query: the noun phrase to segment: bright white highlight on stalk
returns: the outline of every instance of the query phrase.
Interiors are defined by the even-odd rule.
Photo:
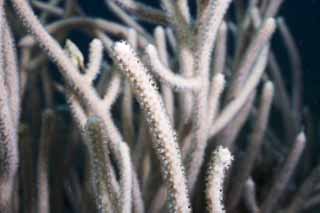
[[[222,146],[219,146],[213,153],[211,158],[209,167],[206,185],[206,196],[208,208],[209,213],[223,213],[225,212],[223,204],[223,182],[225,177],[225,173],[226,171],[230,166],[233,159],[233,157],[227,148],[223,148]]]

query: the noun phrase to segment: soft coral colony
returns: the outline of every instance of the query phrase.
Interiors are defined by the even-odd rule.
[[[175,1],[161,0],[159,6],[152,6],[133,0],[105,0],[106,10],[117,17],[117,22],[101,18],[91,17],[83,10],[81,1],[73,0],[26,1],[22,0],[0,1],[0,212],[123,212],[180,212],[250,212],[259,213],[282,212],[308,212],[319,206],[319,170],[312,128],[314,123],[310,117],[302,115],[304,107],[302,95],[302,68],[298,51],[290,31],[284,19],[276,17],[283,0],[264,0],[233,1],[229,0],[179,0]],[[276,50],[270,42],[276,30],[287,48],[292,81],[289,90],[285,83],[289,78],[283,77]],[[88,58],[76,42],[69,37],[76,29],[92,39],[88,48]],[[29,34],[23,33],[16,27],[22,25]],[[14,39],[20,40],[16,46]],[[307,120],[302,127],[302,119]]]

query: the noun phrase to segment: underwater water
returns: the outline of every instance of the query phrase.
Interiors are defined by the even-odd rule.
[[[221,213],[307,213],[320,212],[320,76],[319,71],[320,1],[316,0],[142,0],[10,0],[0,1],[0,213],[59,212],[174,213],[204,212]]]

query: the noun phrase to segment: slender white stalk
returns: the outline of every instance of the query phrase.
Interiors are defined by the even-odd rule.
[[[37,174],[38,180],[37,189],[38,207],[37,205],[38,212],[48,213],[50,212],[50,208],[49,173],[49,160],[50,158],[49,153],[51,142],[53,142],[56,125],[57,124],[54,111],[48,110],[43,113],[42,118],[41,136],[40,141],[39,151],[38,158],[39,158],[37,168]]]
[[[223,183],[225,176],[226,170],[230,167],[233,157],[227,148],[224,148],[220,145],[212,154],[207,174],[206,183],[206,197],[208,208],[209,213],[225,213],[223,202]]]
[[[103,46],[101,41],[97,39],[94,39],[90,44],[89,52],[90,52],[89,56],[89,60],[88,65],[86,71],[86,79],[91,83],[95,79],[99,72],[103,56]]]
[[[227,33],[228,29],[227,28],[227,24],[224,22],[223,22],[220,27],[218,35],[215,46],[214,57],[213,70],[213,74],[223,73],[225,68],[225,64],[227,56]]]
[[[275,20],[272,18],[268,18],[263,24],[260,29],[255,36],[249,46],[245,52],[239,65],[234,75],[233,74],[233,79],[229,90],[227,96],[227,100],[231,100],[237,97],[242,89],[243,89],[243,85],[251,71],[261,52],[268,44],[275,30]]]
[[[224,108],[215,121],[213,126],[211,127],[210,132],[210,137],[214,136],[216,134],[226,126],[246,102],[248,98],[252,92],[256,87],[260,81],[261,78],[263,74],[267,63],[268,53],[268,47],[265,47],[261,53],[253,69],[253,72],[249,77],[240,94]]]
[[[266,10],[264,12],[264,16],[267,17],[272,17],[276,15],[280,7],[284,1],[285,0],[274,0],[272,1],[266,1],[268,5],[267,6]]]
[[[173,2],[169,0],[161,0],[162,5],[166,12],[168,19],[168,20],[173,27],[176,33],[177,33],[177,37],[181,50],[182,50],[187,46],[185,46],[188,41],[192,38],[191,31],[189,24],[190,20],[190,15],[188,10],[187,5],[185,0],[178,0],[177,2]]]
[[[301,114],[302,103],[301,103],[303,99],[303,73],[301,61],[301,57],[299,54],[298,46],[297,45],[292,34],[291,33],[284,19],[280,18],[277,21],[279,27],[280,33],[283,38],[284,43],[286,46],[288,50],[289,59],[292,72],[292,102],[294,114],[296,116],[297,120],[301,120],[302,119],[298,116]]]
[[[9,106],[10,104],[11,115],[13,122],[15,128],[18,128],[20,116],[20,101],[21,103],[20,96],[19,76],[18,69],[17,58],[13,36],[11,33],[11,30],[5,18],[4,23],[4,27],[3,38],[5,42],[4,41],[3,48],[4,62],[5,82],[8,90]]]
[[[107,110],[110,110],[112,106],[115,102],[119,96],[119,95],[121,92],[121,83],[122,81],[120,76],[116,69],[113,69],[113,71],[111,79],[109,82],[106,93],[105,94],[103,97],[103,104]]]
[[[150,64],[152,68],[153,73],[162,81],[174,89],[179,90],[185,91],[188,90],[198,90],[201,86],[201,82],[199,78],[195,77],[191,77],[189,78],[180,76],[176,74],[175,74],[160,61],[156,48],[152,45],[148,45],[146,48],[146,51],[149,57]]]
[[[131,213],[132,203],[132,182],[133,184],[132,171],[133,169],[131,165],[130,153],[129,148],[126,143],[120,143],[118,147],[121,160],[119,163],[120,167],[120,204],[122,211],[120,212],[125,213]]]
[[[177,6],[179,9],[182,15],[188,24],[189,23],[190,23],[191,18],[189,9],[188,0],[177,0]]]
[[[256,194],[256,187],[254,182],[252,178],[253,177],[249,177],[246,182],[244,188],[244,197],[245,203],[250,212],[251,213],[258,213],[260,212],[260,208],[259,210]]]
[[[43,11],[44,12],[49,13],[51,15],[56,16],[60,18],[64,17],[63,16],[64,11],[60,8],[54,5],[42,2],[37,0],[32,0],[34,1],[31,1],[32,6],[38,9]]]
[[[124,137],[126,141],[130,146],[134,146],[135,134],[134,124],[133,103],[133,94],[129,83],[127,79],[124,79],[123,91],[122,108],[122,122],[123,130]],[[138,36],[137,32],[133,29],[129,29],[129,33],[128,40],[129,44],[136,50],[138,48],[137,37]]]
[[[180,72],[183,77],[189,79],[187,78],[192,78],[195,74],[195,69],[194,71],[195,65],[195,57],[190,47],[189,47],[184,44],[185,46],[182,46],[179,51],[178,55],[179,59]],[[194,98],[192,94],[188,93],[182,93],[178,95],[179,99],[179,103],[181,111],[181,118],[180,125],[185,125],[190,119],[191,121],[192,112],[194,105]]]
[[[125,23],[130,27],[134,29],[141,34],[150,41],[151,37],[147,31],[131,16],[126,13],[116,4],[109,0],[105,0],[105,2],[110,9]]]
[[[153,138],[153,145],[160,161],[162,169],[162,174],[168,190],[170,212],[190,212],[190,206],[186,184],[186,179],[184,173],[179,150],[174,131],[164,110],[161,98],[155,87],[153,80],[148,74],[148,72],[129,45],[124,42],[117,42],[114,47],[115,54],[115,58],[125,76],[127,77],[142,108],[145,113],[146,119],[148,123],[148,127]]]
[[[78,99],[75,95],[70,92],[67,95],[67,100],[73,117],[79,129],[82,130],[85,125],[86,121],[87,121],[87,117],[86,113],[82,107]]]
[[[232,120],[232,122],[229,122],[223,130],[216,136],[217,142],[215,143],[220,144],[221,144],[227,147],[231,150],[234,150],[234,146],[237,138],[239,134],[246,122],[250,115],[252,109],[254,105],[254,103],[256,96],[256,90],[253,90],[246,101],[246,102],[241,108],[237,114],[236,114]]]
[[[210,127],[212,123],[213,123],[219,108],[220,104],[220,98],[224,88],[225,83],[225,79],[223,74],[219,73],[213,77],[211,84],[211,88],[209,92],[210,92],[208,99],[208,123]]]
[[[131,28],[129,28],[128,31],[128,37],[127,39],[129,43],[133,48],[134,49],[136,50],[138,47],[138,35],[137,31]]]
[[[113,186],[110,178],[110,174],[108,169],[110,162],[107,157],[109,153],[105,153],[105,144],[107,144],[107,137],[102,126],[102,120],[96,117],[89,117],[85,127],[86,138],[86,142],[89,150],[91,169],[92,175],[92,180],[97,193],[96,198],[97,206],[100,212],[107,212],[111,209],[117,212],[120,210],[119,201],[119,197],[116,196],[117,194]]]
[[[144,213],[145,211],[144,202],[142,196],[141,197],[140,185],[138,181],[138,179],[137,174],[133,172],[133,176],[132,191],[132,209],[134,213]]]
[[[207,18],[204,19],[199,25],[199,32],[197,38],[197,46],[199,49],[197,52],[196,58],[198,59],[197,64],[197,72],[202,74],[208,75],[208,71],[210,62],[211,55],[213,48],[217,35],[219,29],[224,16],[232,0],[211,0],[208,6],[208,9],[210,13]]]
[[[165,32],[163,28],[159,26],[155,29],[154,33],[155,41],[161,62],[167,67],[170,67],[169,58],[169,54],[168,54],[166,41]],[[163,83],[162,82],[161,89],[163,96],[165,106],[169,116],[172,123],[174,123],[174,95],[172,89],[168,86]]]

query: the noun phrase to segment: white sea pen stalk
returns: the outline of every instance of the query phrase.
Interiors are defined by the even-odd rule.
[[[188,23],[189,23],[191,18],[190,15],[189,7],[188,4],[188,0],[177,0],[176,2],[177,6],[180,11],[181,14],[184,18],[187,24]]]
[[[200,78],[192,77],[183,77],[174,73],[161,62],[158,55],[156,48],[152,45],[148,45],[146,48],[146,51],[149,57],[150,64],[153,72],[159,79],[169,86],[172,87],[177,90],[183,90],[181,91],[192,90],[197,90],[201,87],[201,83]]]
[[[268,57],[268,47],[265,47],[260,54],[259,58],[258,58],[256,63],[253,68],[253,72],[249,77],[243,88],[238,96],[238,97],[229,103],[219,115],[210,130],[210,137],[212,137],[226,126],[246,102],[251,93],[256,87],[260,81],[265,69]]]
[[[180,49],[179,57],[180,73],[181,73],[183,77],[189,78],[195,75],[194,64],[195,59],[194,54],[190,48],[190,47],[185,46],[187,47],[182,46]],[[179,104],[181,113],[181,116],[180,125],[183,125],[187,123],[190,119],[192,115],[192,110],[194,106],[194,99],[192,94],[186,93],[182,93],[178,96],[179,100]]]
[[[103,47],[102,42],[98,39],[94,39],[90,44],[90,46],[89,51],[90,49],[89,61],[88,66],[86,70],[86,77],[90,83],[91,82],[96,78],[96,77],[100,70],[100,66],[102,61],[103,55]]]
[[[20,98],[19,77],[17,61],[17,57],[16,53],[14,40],[7,22],[4,20],[5,23],[4,28],[3,36],[4,42],[3,52],[4,56],[5,78],[6,84],[8,91],[8,96],[10,103],[10,109],[12,113],[12,118],[14,126],[14,128],[17,128],[18,126],[20,115]]]
[[[37,166],[37,200],[38,198],[37,207],[37,211],[43,213],[49,213],[50,203],[49,180],[49,161],[50,157],[49,156],[50,144],[54,138],[53,136],[55,132],[56,124],[57,124],[55,114],[52,110],[46,110],[42,116],[42,123],[40,141],[38,157],[39,158]]]
[[[237,70],[233,76],[233,81],[228,92],[227,96],[227,100],[231,100],[235,98],[242,92],[242,88],[244,83],[248,77],[249,74],[256,61],[264,47],[268,44],[275,30],[275,22],[273,18],[269,18],[265,20],[265,21],[253,39],[247,50],[246,50],[238,67]]]
[[[109,171],[107,167],[108,167],[110,163],[106,157],[107,155],[105,147],[104,147],[107,142],[107,137],[102,126],[102,121],[97,117],[89,117],[85,127],[86,141],[89,150],[89,154],[91,167],[93,185],[96,190],[96,202],[99,212],[108,212],[112,209],[117,212],[120,210],[119,205],[119,199],[115,190],[111,182]]]
[[[0,73],[0,209],[5,210],[9,207],[11,194],[13,189],[13,183],[14,179],[18,166],[18,158],[17,135],[16,130],[13,124],[9,107],[9,103],[8,96],[3,77],[3,73]]]
[[[87,120],[87,116],[78,99],[75,95],[70,92],[68,92],[67,95],[67,101],[69,105],[72,115],[79,129],[82,130],[85,125],[85,124]]]
[[[124,213],[130,213],[132,210],[132,182],[133,184],[132,175],[132,171],[133,169],[131,165],[130,153],[129,148],[126,143],[119,143],[119,153],[121,161],[119,162],[120,176],[120,206],[122,210],[121,212]]]
[[[225,66],[227,55],[227,48],[228,28],[227,23],[223,22],[220,27],[219,30],[217,39],[215,44],[215,48],[213,58],[213,67],[212,67],[214,75],[219,73],[223,73],[225,69],[226,65]]]
[[[244,197],[244,202],[248,209],[248,211],[253,212],[251,213],[256,213],[260,212],[260,209],[259,209],[256,197],[256,188],[255,183],[252,178],[253,177],[249,177],[246,182],[244,188],[244,193],[243,191]]]
[[[137,196],[137,195],[141,195],[140,189],[140,185],[138,181],[138,178],[136,173],[133,174],[132,191],[132,212],[139,213],[143,213],[145,212],[143,199],[142,198],[141,196]]]
[[[104,96],[103,97],[103,104],[107,110],[110,110],[112,106],[116,101],[120,94],[122,89],[121,88],[121,83],[122,83],[120,74],[117,72],[113,72],[112,75],[111,80],[110,80],[106,91]],[[116,71],[115,69],[114,71]]]
[[[179,6],[182,6],[181,1],[184,1],[182,0],[178,0],[180,3],[180,5],[178,5],[169,0],[161,0],[162,7],[163,7],[167,14],[168,18],[170,18],[172,22],[176,25],[178,25],[178,23],[178,22],[184,20],[182,21],[187,21],[188,19],[188,17],[184,16],[187,14],[183,14],[182,10],[181,12]],[[180,26],[176,26],[178,27]]]
[[[267,3],[267,8],[266,8],[264,16],[267,17],[271,17],[275,16],[284,0],[276,0],[272,1],[266,1]]]
[[[230,4],[231,0],[212,0],[209,4],[209,9],[210,15],[209,13],[208,19],[203,20],[200,24],[199,28],[199,32],[197,36],[197,41],[198,49],[196,57],[198,61],[196,63],[197,67],[196,68],[197,73],[204,75],[208,75],[211,55],[217,35],[219,29],[224,16]]]
[[[120,7],[112,1],[108,0],[105,0],[106,5],[110,8],[115,15],[129,27],[134,29],[150,41],[151,38],[147,31],[142,27],[140,23],[136,21],[133,17],[129,15]]]
[[[65,12],[64,11],[63,9],[59,8],[56,4],[52,4],[52,1],[47,2],[47,3],[36,0],[35,0],[31,2],[32,6],[40,10],[42,10],[42,13],[40,17],[40,20],[45,22],[47,19],[48,15],[50,15],[61,18],[63,17]],[[70,2],[69,0],[68,2]]]
[[[134,122],[133,103],[133,94],[129,83],[128,80],[124,80],[123,85],[123,89],[122,110],[122,116],[121,114],[122,120],[122,128],[127,131],[124,131],[123,134],[126,142],[132,146],[134,144],[135,134]],[[138,36],[137,32],[133,29],[130,28],[128,31],[128,39],[127,39],[129,43],[133,48],[133,49],[137,49],[138,45],[138,39],[137,41]],[[120,75],[119,71],[117,73]]]
[[[169,202],[169,211],[175,213],[187,213],[191,211],[186,185],[186,181],[182,164],[181,157],[173,128],[170,123],[164,108],[161,97],[158,92],[150,75],[130,46],[124,42],[117,42],[114,47],[115,57],[116,62],[124,74],[128,79],[131,85],[145,115],[148,125],[149,130],[153,138],[153,145],[160,161],[162,169],[162,174],[168,190]]]
[[[160,26],[157,26],[154,32],[155,42],[159,55],[159,57],[161,61],[166,67],[170,67],[168,51],[167,50],[166,38],[164,29]],[[171,122],[174,123],[174,95],[172,90],[168,86],[163,83],[161,86],[162,95],[163,97],[165,106],[169,116]]]
[[[208,207],[208,211],[211,213],[223,213],[225,212],[223,204],[223,183],[225,176],[226,171],[229,167],[230,166],[233,159],[233,157],[227,148],[223,148],[222,146],[219,146],[213,153],[210,161],[207,175],[206,186],[206,198]]]
[[[214,76],[213,77],[211,81],[211,87],[209,92],[208,103],[208,123],[210,127],[212,123],[216,116],[217,112],[219,108],[220,102],[220,98],[224,88],[225,83],[225,79],[223,74],[219,73]]]

